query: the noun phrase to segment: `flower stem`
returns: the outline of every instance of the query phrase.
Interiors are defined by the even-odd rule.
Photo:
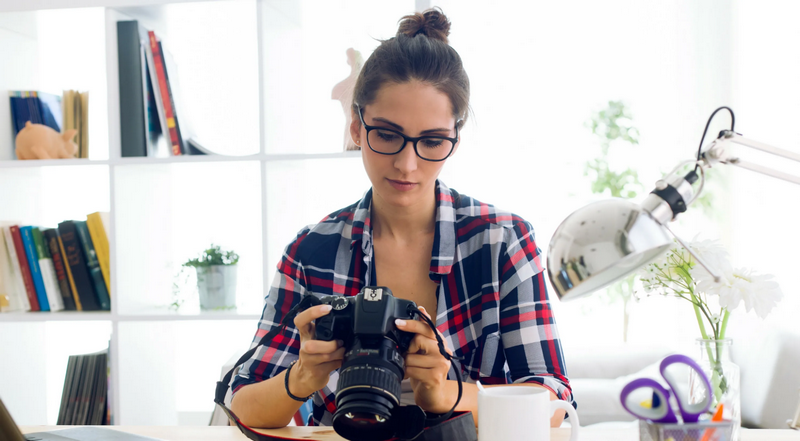
[[[708,340],[709,339],[704,326],[701,314],[700,308],[698,305],[699,302],[695,295],[693,291],[690,291],[689,293],[692,299],[692,303],[694,308],[700,331],[701,335],[704,340]]]
[[[721,340],[725,338],[725,336],[729,315],[730,317],[730,313],[731,312],[724,308],[724,312],[722,321],[720,326],[719,335],[719,339]]]

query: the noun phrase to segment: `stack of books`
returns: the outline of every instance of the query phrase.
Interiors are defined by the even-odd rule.
[[[76,129],[77,133],[74,140],[78,148],[75,158],[89,158],[88,105],[88,92],[81,92],[73,90],[65,90],[61,96],[37,91],[9,91],[10,98],[11,112],[14,139],[27,122],[46,125],[59,133],[63,133],[70,129]]]
[[[99,425],[110,424],[110,418],[108,402],[109,376],[108,350],[95,353],[69,356],[59,412],[57,420],[57,425]]]
[[[58,228],[41,228],[34,226],[21,226],[13,222],[0,223],[0,312],[77,310],[82,311],[109,311],[111,294],[110,283],[110,253],[107,233],[108,213],[96,212],[88,215],[86,221],[69,220],[59,223]]]
[[[121,144],[121,157],[160,157],[212,153],[193,140],[185,140],[178,116],[177,72],[171,57],[154,31],[145,28],[135,20],[117,22]]]

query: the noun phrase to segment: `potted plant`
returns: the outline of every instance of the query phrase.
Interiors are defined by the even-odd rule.
[[[232,309],[236,307],[237,265],[240,256],[232,250],[222,250],[220,246],[212,243],[210,247],[204,250],[199,257],[191,259],[182,265],[186,267],[194,267],[197,274],[197,283],[201,310]]]

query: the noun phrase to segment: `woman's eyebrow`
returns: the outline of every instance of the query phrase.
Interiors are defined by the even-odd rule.
[[[373,121],[382,122],[391,126],[397,130],[402,132],[404,131],[403,127],[398,124],[381,117],[373,117]],[[430,129],[422,131],[421,134],[441,132],[448,132],[449,134],[450,129],[446,128],[437,128],[435,129]]]

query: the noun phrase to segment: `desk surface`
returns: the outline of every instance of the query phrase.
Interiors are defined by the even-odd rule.
[[[104,427],[150,437],[171,441],[245,441],[249,440],[235,427],[225,426],[102,426]],[[340,437],[329,427],[287,427],[282,429],[266,430],[259,430],[264,433],[275,436],[323,441],[346,441]],[[586,427],[581,429],[582,439],[588,441],[638,441],[638,431],[632,428],[601,428]],[[800,441],[800,431],[788,430],[752,430],[742,429],[741,441]],[[568,441],[570,429],[566,428],[551,429],[551,441]],[[22,426],[22,432],[26,434],[36,432],[56,430],[67,426]]]

